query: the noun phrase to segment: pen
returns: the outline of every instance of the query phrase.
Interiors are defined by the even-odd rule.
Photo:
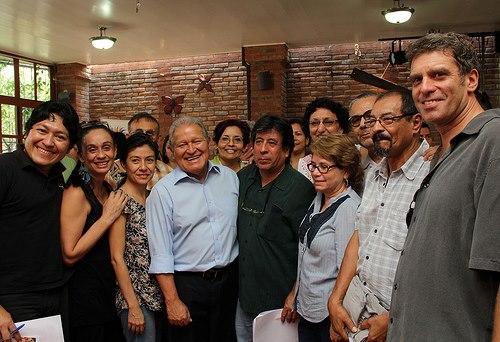
[[[10,332],[10,335],[11,337],[25,326],[24,322],[23,324],[20,325]]]

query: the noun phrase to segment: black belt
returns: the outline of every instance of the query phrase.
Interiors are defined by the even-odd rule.
[[[237,258],[236,260],[227,265],[223,267],[215,267],[210,269],[203,272],[178,271],[175,272],[175,274],[184,275],[196,276],[200,277],[205,280],[210,281],[220,280],[221,278],[232,270],[237,262]]]

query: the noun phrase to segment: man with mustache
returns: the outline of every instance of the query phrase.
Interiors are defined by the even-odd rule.
[[[240,249],[239,268],[239,301],[236,313],[236,330],[238,342],[252,342],[252,321],[259,313],[268,310],[282,308],[288,294],[294,285],[296,277],[297,263],[298,228],[315,194],[312,184],[290,165],[289,161],[294,145],[292,126],[282,118],[267,115],[260,118],[253,127],[251,137],[253,147],[254,163],[239,171],[240,191],[238,211],[238,238]],[[291,313],[295,311],[288,304],[284,309]]]
[[[146,202],[146,223],[151,259],[149,273],[155,275],[164,296],[171,340],[178,342],[191,342],[204,341],[231,342],[235,340],[234,324],[238,287],[238,280],[236,228],[238,197],[238,180],[236,174],[230,169],[221,165],[215,165],[209,161],[209,136],[206,128],[199,118],[184,116],[174,121],[169,131],[169,143],[178,167],[161,179],[153,188]]]
[[[444,152],[437,164],[425,179],[415,196],[413,213],[409,218],[408,235],[396,274],[393,295],[388,339],[392,341],[500,341],[500,236],[499,232],[500,212],[500,113],[499,109],[484,110],[475,93],[479,84],[479,58],[473,43],[467,36],[454,33],[430,34],[413,43],[410,50],[412,93],[417,107],[425,120],[434,124],[441,136]]]
[[[363,119],[366,126],[371,129],[374,149],[383,159],[377,166],[369,170],[366,176],[366,183],[356,222],[356,228],[347,247],[335,286],[328,303],[332,325],[331,336],[334,341],[347,341],[349,335],[356,341],[385,341],[388,325],[388,310],[390,309],[394,275],[406,236],[407,231],[405,218],[414,193],[429,170],[430,162],[424,160],[423,153],[429,145],[420,139],[419,131],[422,120],[415,107],[410,93],[402,91],[389,91],[378,96],[370,113],[364,114]]]

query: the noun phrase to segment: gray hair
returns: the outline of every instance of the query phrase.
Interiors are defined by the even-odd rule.
[[[183,125],[196,125],[200,127],[202,131],[203,135],[208,142],[209,140],[209,136],[208,131],[202,120],[196,117],[188,116],[181,116],[173,122],[169,129],[169,139],[168,143],[170,148],[173,149],[173,140],[172,140],[175,132],[177,128]]]
[[[351,114],[351,110],[353,105],[358,101],[365,98],[372,97],[377,97],[378,95],[379,94],[372,91],[365,91],[363,92],[352,99],[349,104],[348,111],[349,109],[349,114]]]
[[[425,53],[429,53],[435,51],[449,52],[455,60],[459,68],[461,76],[463,76],[475,69],[479,72],[480,66],[478,55],[471,39],[465,35],[452,32],[447,33],[434,33],[428,34],[412,43],[408,49],[407,53],[410,63],[415,58]]]

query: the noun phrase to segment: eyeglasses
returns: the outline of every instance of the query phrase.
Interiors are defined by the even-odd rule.
[[[404,117],[415,115],[413,114],[406,114],[397,116],[387,115],[383,115],[379,118],[376,118],[370,114],[371,115],[365,115],[363,116],[366,127],[370,128],[374,126],[377,121],[381,123],[381,125],[386,126],[388,126],[392,124],[396,121]]]
[[[369,115],[371,114],[371,110],[368,110],[362,114],[358,115],[354,115],[350,117],[349,118],[349,122],[352,127],[359,127],[361,123],[361,120],[364,116]]]
[[[333,127],[334,126],[338,123],[338,120],[332,119],[325,119],[323,120],[314,120],[309,122],[309,125],[313,128],[318,128],[320,124],[323,124],[324,127],[329,128]]]
[[[88,121],[84,121],[80,123],[80,128],[83,130],[85,130],[93,128],[104,128],[110,130],[109,124],[105,121],[97,120],[92,120]]]
[[[308,169],[312,174],[316,168],[321,174],[325,174],[327,173],[333,168],[337,167],[338,166],[334,164],[330,165],[321,164],[317,165],[314,163],[310,163],[306,165]]]
[[[224,144],[229,144],[232,140],[233,144],[243,144],[243,138],[238,136],[232,137],[227,136],[223,136],[220,138],[220,142]]]

